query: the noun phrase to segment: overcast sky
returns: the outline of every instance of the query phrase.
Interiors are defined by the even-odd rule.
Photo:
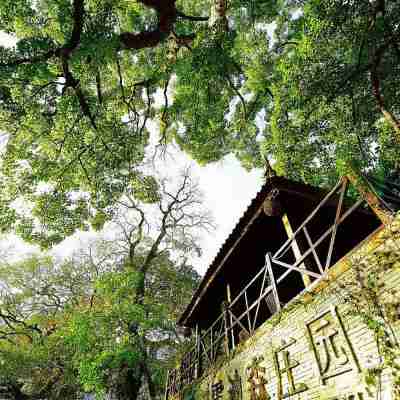
[[[205,205],[212,211],[217,225],[217,229],[214,234],[205,238],[203,245],[204,254],[201,260],[196,266],[200,273],[204,273],[206,268],[215,256],[219,248],[230,233],[262,185],[262,179],[263,173],[259,170],[254,170],[250,172],[245,171],[234,157],[231,156],[220,162],[201,168],[197,168],[201,186],[205,194]]]
[[[204,206],[211,211],[216,225],[216,229],[213,233],[204,235],[202,245],[203,254],[201,258],[193,261],[199,273],[203,274],[217,253],[219,249],[253,199],[261,188],[263,181],[263,170],[259,169],[248,172],[241,166],[239,161],[235,157],[231,155],[218,162],[211,163],[205,166],[200,166],[194,162],[185,154],[176,148],[172,155],[174,159],[166,159],[166,166],[170,175],[177,175],[182,168],[188,165],[191,165],[192,174],[198,179],[200,188],[204,194]]]

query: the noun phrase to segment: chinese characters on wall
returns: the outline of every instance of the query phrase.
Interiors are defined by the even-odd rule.
[[[265,368],[259,365],[264,361],[263,357],[257,357],[252,360],[252,362],[246,371],[247,373],[247,381],[249,385],[250,400],[268,400],[269,398],[267,393],[266,388],[267,381],[264,376],[265,372]]]
[[[322,384],[325,384],[328,379],[356,369],[360,373],[360,368],[356,357],[339,315],[335,307],[332,307],[331,309],[321,314],[306,324],[307,331],[312,349],[318,369],[319,374]]]
[[[224,388],[222,381],[217,381],[217,382],[212,384],[211,387],[211,391],[212,397],[211,395],[212,400],[218,400],[222,399],[222,395]]]
[[[254,357],[245,369],[245,374],[243,380],[238,370],[228,373],[225,381],[215,380],[209,385],[207,398],[211,400],[219,400],[223,399],[238,400],[248,399],[253,400],[285,399],[308,390],[307,384],[298,378],[302,363],[309,363],[310,359],[300,361],[293,350],[297,342],[295,338],[288,338],[278,347],[272,349],[273,365],[272,376],[268,375],[263,356]],[[332,307],[305,324],[307,336],[312,354],[321,383],[325,385],[328,380],[351,371],[360,372],[360,366],[336,308]],[[356,393],[337,397],[332,400],[364,400],[363,393]],[[247,396],[242,395],[247,392]]]
[[[242,384],[240,375],[237,369],[235,371],[232,377],[228,375],[229,387],[228,385],[229,400],[241,400],[242,398]]]
[[[291,359],[290,353],[288,349],[296,342],[295,339],[290,339],[288,343],[285,343],[279,348],[274,352],[274,364],[276,372],[278,379],[278,386],[277,390],[278,394],[278,398],[284,398],[307,390],[307,386],[303,383],[295,384],[294,379],[293,371],[300,363],[297,361]],[[288,389],[286,393],[283,393],[283,381],[285,375],[288,383]],[[280,358],[282,359],[280,362]]]

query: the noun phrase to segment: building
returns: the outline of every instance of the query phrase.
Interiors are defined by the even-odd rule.
[[[202,399],[258,400],[290,398],[297,399],[371,399],[378,394],[384,399],[400,398],[399,351],[400,326],[398,322],[400,313],[400,221],[396,214],[400,202],[396,186],[383,188],[375,181],[344,176],[330,192],[279,177],[268,179],[221,248],[178,323],[193,332],[193,347],[182,359],[176,369],[169,371],[165,399]]]

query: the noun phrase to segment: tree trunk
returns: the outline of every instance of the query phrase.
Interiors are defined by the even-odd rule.
[[[395,115],[386,108],[383,96],[381,93],[380,82],[377,70],[375,66],[371,70],[371,79],[373,91],[374,96],[377,102],[378,106],[387,122],[392,126],[396,134],[396,140],[400,145],[400,122],[395,116]]]
[[[146,379],[148,386],[150,398],[152,400],[156,400],[157,396],[157,392],[156,387],[152,379],[151,374],[148,367],[146,363],[144,365],[144,370]]]
[[[143,376],[144,370],[143,372],[142,364],[138,362],[138,365],[133,369],[129,368],[119,374],[118,379],[113,384],[113,389],[110,394],[112,399],[123,400],[137,400],[142,386]]]
[[[143,374],[144,373],[142,364],[141,362],[136,371],[135,371],[131,369],[128,371],[127,380],[127,386],[126,386],[128,390],[127,395],[124,400],[137,400],[140,390],[142,386]]]

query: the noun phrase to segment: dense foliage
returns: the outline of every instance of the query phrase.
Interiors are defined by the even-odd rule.
[[[337,160],[350,160],[365,169],[375,169],[385,174],[396,173],[400,139],[399,114],[400,4],[393,0],[329,0],[249,0],[243,1],[205,0],[193,2],[182,0],[95,1],[91,0],[56,1],[2,0],[0,15],[0,29],[16,37],[16,47],[0,47],[0,118],[8,139],[2,167],[1,226],[3,230],[15,229],[24,239],[50,246],[77,230],[101,223],[128,184],[143,184],[143,177],[136,168],[144,158],[149,141],[149,120],[158,121],[160,144],[174,141],[200,163],[207,163],[233,152],[247,168],[262,165],[263,156],[275,160],[277,172],[310,182],[321,183],[337,175]],[[32,216],[21,215],[8,206],[21,198],[31,203]]]
[[[270,123],[270,139],[265,140],[266,150],[275,154],[281,171],[305,180],[317,182],[336,173],[335,165],[349,161],[365,170],[375,169],[376,173],[384,175],[399,173],[398,155],[400,143],[399,63],[400,59],[400,33],[399,29],[400,5],[395,1],[323,1],[313,0],[299,2],[300,14],[289,22],[286,18],[279,18],[278,27],[281,36],[274,46],[276,55],[273,90],[274,95]]]
[[[1,278],[7,285],[1,296],[1,317],[4,325],[1,329],[0,345],[1,355],[0,385],[2,394],[17,399],[76,399],[77,395],[85,393],[112,394],[114,399],[136,399],[141,392],[148,393],[149,381],[153,396],[162,392],[167,368],[171,367],[171,361],[181,340],[174,328],[174,318],[188,300],[197,279],[196,274],[185,266],[178,268],[166,258],[160,260],[152,275],[153,283],[146,296],[144,305],[134,304],[134,288],[138,278],[134,270],[120,270],[107,263],[91,264],[88,258],[83,264],[76,259],[58,264],[50,259],[35,257],[13,265],[1,265]],[[140,364],[148,376],[130,377],[132,369],[140,370]],[[131,331],[136,326],[139,334],[134,336]]]
[[[172,367],[177,350],[184,343],[183,334],[176,329],[176,319],[189,301],[199,278],[188,261],[192,253],[198,251],[197,236],[199,229],[211,227],[208,214],[202,210],[198,190],[188,174],[184,173],[178,184],[161,181],[158,200],[155,205],[147,206],[127,195],[120,201],[119,207],[107,229],[115,232],[113,240],[101,240],[75,254],[73,258],[60,262],[49,257],[39,256],[11,264],[4,262],[0,265],[0,280],[2,284],[0,294],[0,392],[16,400],[53,399],[81,399],[84,393],[96,394],[99,399],[109,398],[115,400],[157,399],[163,391],[166,371]]]
[[[0,177],[0,230],[15,232],[24,239],[48,248],[78,230],[101,229],[111,220],[122,239],[107,247],[106,267],[101,267],[89,257],[77,262],[59,264],[49,259],[33,259],[0,269],[3,286],[0,305],[2,365],[0,371],[0,386],[18,398],[71,398],[80,392],[112,393],[119,398],[135,398],[145,383],[150,397],[156,398],[164,365],[173,346],[180,339],[171,325],[198,278],[187,265],[188,254],[199,249],[194,230],[210,225],[208,216],[201,211],[201,201],[187,172],[172,190],[165,181],[158,182],[143,165],[148,156],[152,132],[161,147],[173,142],[201,164],[218,160],[233,152],[246,168],[259,167],[267,160],[274,161],[277,172],[309,183],[330,183],[346,163],[393,178],[399,178],[400,122],[400,1],[392,0],[79,0],[0,0],[0,30],[16,41],[0,47],[0,110],[2,154]],[[150,121],[157,123],[158,131],[150,132]],[[150,222],[149,214],[156,216],[156,222]]]

